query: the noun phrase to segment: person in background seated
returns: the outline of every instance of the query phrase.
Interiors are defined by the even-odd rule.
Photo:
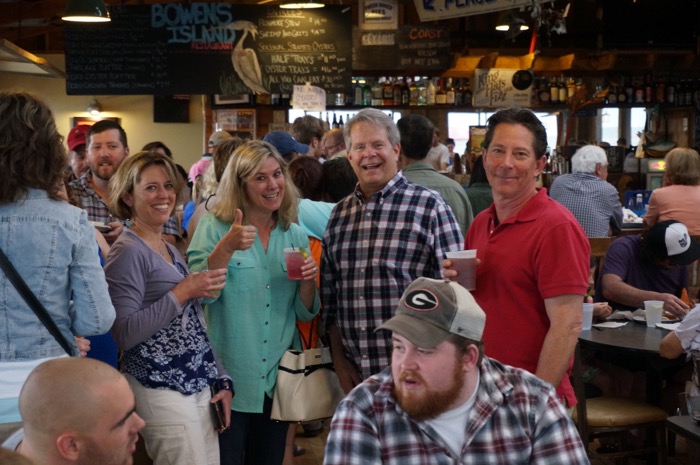
[[[419,277],[405,290],[394,316],[377,329],[392,331],[392,351],[391,366],[365,380],[340,403],[332,421],[324,456],[324,465],[401,465],[406,463],[543,465],[556,464],[589,464],[586,451],[572,420],[550,384],[523,370],[504,365],[484,355],[481,339],[486,316],[469,292],[457,283]]]
[[[146,425],[136,412],[134,396],[126,380],[117,370],[99,361],[90,359],[62,358],[48,361],[39,365],[31,372],[22,389],[19,402],[24,428],[2,446],[14,450],[38,465],[98,464],[103,465],[131,465],[139,431]]]
[[[47,104],[34,95],[25,91],[0,91],[0,248],[52,319],[71,346],[72,355],[78,355],[78,349],[74,335],[87,336],[102,334],[110,330],[115,317],[103,271],[99,261],[95,230],[84,211],[66,202],[62,194],[67,156],[62,137],[58,132],[52,112]],[[18,397],[23,383],[33,368],[48,359],[66,356],[66,352],[45,327],[7,277],[6,273],[0,270],[0,398],[0,441],[19,427]]]
[[[700,395],[700,307],[697,306],[689,312],[677,328],[666,335],[662,341],[659,348],[659,354],[663,357],[669,359],[675,359],[685,352],[693,361],[693,371],[691,382],[695,387],[686,389],[686,394],[690,393],[696,396]]]
[[[609,247],[596,287],[596,300],[609,302],[614,309],[632,310],[644,307],[644,300],[664,300],[664,310],[682,318],[689,311],[689,306],[680,298],[683,289],[688,287],[688,276],[687,265],[700,258],[700,245],[689,236],[687,228],[682,223],[672,220],[657,223],[640,235],[630,235],[617,238]]]
[[[571,211],[583,228],[587,237],[609,237],[611,232],[615,233],[619,232],[622,226],[622,208],[616,188],[606,181],[608,173],[608,162],[606,152],[600,147],[593,145],[585,145],[577,150],[572,157],[572,173],[557,176],[550,189],[550,197],[563,205]]]
[[[691,235],[700,235],[700,215],[698,215],[698,205],[700,205],[700,154],[695,150],[684,147],[671,150],[665,157],[666,167],[663,186],[652,191],[644,218],[645,224],[652,226],[658,221],[663,221],[672,219],[685,224]]]
[[[178,250],[162,238],[162,228],[172,214],[179,188],[175,166],[171,159],[155,152],[139,152],[124,161],[110,182],[113,199],[110,206],[117,218],[130,220],[130,225],[112,246],[105,268],[109,291],[118,316],[111,331],[123,353],[120,366],[136,397],[136,410],[147,422],[143,435],[147,452],[154,462],[175,465],[218,465],[219,457],[217,432],[211,416],[209,403],[222,400],[228,427],[233,383],[214,353],[208,338],[200,299],[212,296],[223,288],[226,277],[226,269],[215,269],[191,274]],[[213,384],[220,389],[214,397],[209,390]]]

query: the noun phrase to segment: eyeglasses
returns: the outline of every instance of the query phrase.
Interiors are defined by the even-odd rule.
[[[341,145],[342,142],[331,146],[324,146],[323,149],[325,151],[331,150],[332,149],[340,145]]]

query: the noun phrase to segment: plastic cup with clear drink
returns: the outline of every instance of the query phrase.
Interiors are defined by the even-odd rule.
[[[592,324],[594,308],[594,303],[583,303],[583,323],[582,330],[589,330],[592,328]]]
[[[657,324],[661,322],[663,314],[663,306],[664,302],[657,300],[649,300],[644,302],[646,321],[647,327],[656,327]]]

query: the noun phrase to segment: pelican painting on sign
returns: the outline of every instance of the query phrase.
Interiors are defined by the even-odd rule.
[[[231,54],[231,58],[234,69],[238,76],[251,91],[256,94],[268,94],[269,92],[263,85],[262,75],[257,56],[254,48],[244,48],[244,43],[249,34],[255,40],[258,32],[257,27],[252,22],[244,20],[241,20],[232,22],[223,27],[237,31],[242,31],[242,35],[238,41]]]

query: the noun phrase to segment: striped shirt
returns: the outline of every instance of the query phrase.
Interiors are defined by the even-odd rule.
[[[480,378],[473,406],[467,410],[461,453],[455,453],[428,421],[415,421],[406,414],[397,403],[392,393],[394,385],[390,367],[368,379],[352,391],[339,405],[332,421],[324,455],[324,465],[486,465],[505,464],[512,465],[589,464],[585,449],[574,425],[551,385],[523,370],[507,366],[485,356],[480,366]]]
[[[374,329],[392,316],[406,287],[418,277],[441,278],[440,263],[447,251],[462,250],[463,238],[459,226],[450,209],[438,194],[421,186],[408,182],[402,173],[398,173],[388,184],[365,201],[359,189],[338,203],[331,215],[323,240],[321,297],[324,314],[328,324],[334,324],[339,328],[347,356],[354,362],[363,379],[378,372],[389,364],[391,349],[390,333],[385,331],[375,334]]]

